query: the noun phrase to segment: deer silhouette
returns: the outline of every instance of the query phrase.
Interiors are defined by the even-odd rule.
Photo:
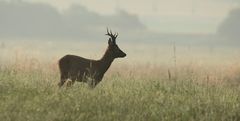
[[[62,87],[67,80],[70,79],[71,81],[66,85],[70,86],[73,85],[75,81],[84,82],[89,84],[89,86],[94,87],[101,81],[105,73],[109,68],[115,58],[122,58],[126,56],[126,54],[120,49],[116,43],[116,39],[118,35],[118,33],[113,34],[111,30],[109,31],[107,28],[107,34],[105,34],[111,37],[108,40],[108,46],[102,58],[98,60],[93,60],[73,55],[67,55],[63,57],[59,60],[59,66],[61,78],[60,76],[60,82],[58,83],[59,87]]]

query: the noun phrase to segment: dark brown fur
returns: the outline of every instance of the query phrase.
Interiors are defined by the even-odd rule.
[[[126,56],[126,54],[121,50],[120,50],[115,41],[118,35],[116,34],[113,35],[112,32],[106,31],[109,32],[105,35],[111,36],[110,37],[108,41],[108,47],[103,57],[99,60],[92,60],[77,56],[73,55],[67,55],[63,57],[59,60],[59,66],[61,77],[59,84],[58,83],[59,87],[63,86],[67,79],[71,79],[72,81],[71,85],[72,84],[76,81],[83,82],[89,82],[90,80],[90,86],[95,87],[102,79],[105,73],[108,69],[115,58],[121,58]]]

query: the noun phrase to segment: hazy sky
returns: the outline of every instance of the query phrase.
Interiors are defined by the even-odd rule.
[[[156,30],[154,31],[169,33],[167,32],[194,33],[215,33],[219,25],[226,17],[229,12],[233,9],[239,7],[240,0],[23,0],[21,1],[41,2],[48,3],[55,7],[62,12],[69,8],[72,4],[80,4],[84,6],[90,10],[96,12],[100,14],[112,14],[121,9],[122,9],[130,13],[135,14],[139,16],[141,21],[151,30]],[[14,1],[20,1],[16,0]]]

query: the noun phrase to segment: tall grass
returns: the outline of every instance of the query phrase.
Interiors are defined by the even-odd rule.
[[[132,66],[128,64],[112,67],[99,85],[93,89],[89,88],[87,84],[77,83],[69,88],[65,87],[60,89],[56,86],[59,80],[59,73],[56,64],[47,63],[43,63],[36,61],[31,62],[35,64],[28,64],[22,66],[18,59],[16,63],[11,64],[13,65],[2,66],[0,72],[0,120],[7,121],[86,121],[104,121],[108,120],[125,121],[142,121],[177,120],[181,121],[192,120],[199,120],[206,121],[213,120],[217,121],[222,120],[230,120],[235,121],[240,120],[240,72],[238,66],[230,67],[210,68],[179,64],[176,70],[178,74],[177,80],[168,80],[168,67],[163,66],[141,65]]]

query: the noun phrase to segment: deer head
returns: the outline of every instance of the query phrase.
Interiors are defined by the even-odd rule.
[[[105,35],[110,36],[109,40],[108,41],[108,46],[109,44],[108,49],[109,51],[114,58],[122,58],[126,56],[126,54],[120,49],[116,43],[116,39],[118,35],[118,33],[112,34],[112,33],[111,29],[110,32],[107,28],[107,34]]]

